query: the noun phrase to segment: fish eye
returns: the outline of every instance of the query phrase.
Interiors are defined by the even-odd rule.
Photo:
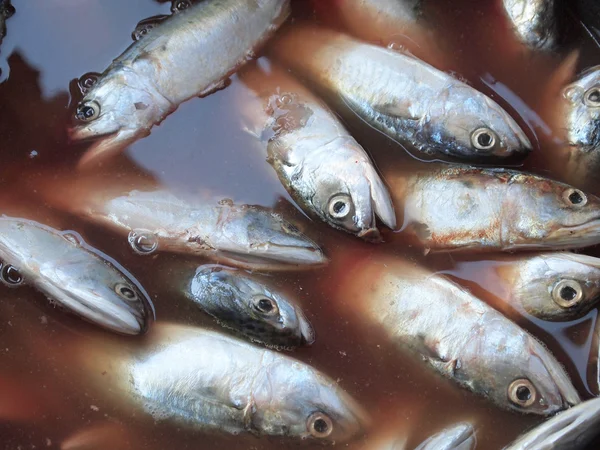
[[[536,390],[532,383],[527,379],[517,379],[510,384],[508,390],[508,396],[510,401],[516,405],[523,407],[529,407],[535,402],[536,398]]]
[[[115,291],[118,295],[126,300],[131,301],[137,300],[138,296],[134,288],[124,283],[118,283],[115,287]]]
[[[563,198],[568,205],[579,208],[584,206],[587,202],[587,197],[585,193],[578,189],[570,188],[565,190],[563,194]]]
[[[329,436],[333,431],[333,422],[328,416],[321,412],[316,412],[311,415],[308,419],[307,424],[307,429],[310,434],[314,437],[319,438],[325,438]]]
[[[190,7],[191,5],[191,1],[189,0],[177,0],[179,1],[174,1],[171,8],[171,12],[176,13],[184,10]]]
[[[475,149],[484,151],[489,150],[495,147],[497,140],[495,133],[491,130],[487,128],[479,128],[472,133],[471,138],[471,142]]]
[[[346,194],[339,194],[332,197],[329,201],[328,208],[328,212],[331,217],[338,220],[343,219],[349,216],[352,212],[353,207],[352,200],[350,196]]]
[[[76,111],[75,118],[80,121],[87,122],[95,120],[100,114],[100,105],[95,101],[89,101],[91,102],[84,103],[78,106]]]
[[[600,87],[592,87],[585,92],[584,97],[584,102],[587,106],[594,107],[600,107]]]
[[[562,280],[555,284],[552,290],[552,298],[556,304],[563,308],[568,308],[580,303],[583,297],[583,291],[581,285],[577,281],[571,280]]]
[[[23,283],[23,277],[16,267],[7,264],[3,264],[0,271],[0,278],[3,283],[11,287],[15,287]]]
[[[260,313],[264,315],[271,316],[277,315],[279,313],[279,309],[275,301],[265,296],[259,295],[254,298],[252,302],[254,309]]]

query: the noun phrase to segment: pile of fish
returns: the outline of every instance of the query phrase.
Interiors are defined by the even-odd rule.
[[[429,48],[436,39],[426,13],[426,0],[371,0],[330,2],[341,22],[341,29],[289,21],[291,0],[208,0],[173,2],[172,14],[143,20],[132,31],[134,42],[103,71],[82,76],[78,81],[81,94],[69,133],[72,142],[91,142],[77,166],[83,172],[141,140],[182,104],[227,88],[234,73],[246,90],[236,98],[235,111],[243,130],[252,136],[257,157],[265,158],[284,187],[305,215],[375,246],[415,246],[428,256],[447,251],[474,258],[481,253],[504,252],[492,270],[499,290],[493,301],[480,299],[458,280],[389,253],[354,263],[334,291],[367,326],[380,328],[399,353],[504,410],[552,417],[516,440],[507,449],[581,449],[600,432],[600,399],[582,401],[565,368],[541,341],[518,324],[524,316],[552,322],[579,319],[597,306],[600,298],[600,259],[570,251],[600,244],[600,199],[583,188],[505,166],[507,161],[520,161],[538,149],[521,126],[523,121],[467,82],[445,71],[444,50]],[[259,205],[240,204],[218,195],[189,198],[161,188],[133,189],[113,195],[107,190],[61,207],[108,231],[136,258],[167,252],[175,257],[207,259],[186,282],[186,298],[216,321],[222,331],[162,322],[141,283],[112,257],[88,245],[77,231],[55,229],[24,217],[0,217],[0,281],[8,287],[37,289],[54,305],[108,331],[124,335],[148,334],[140,352],[110,366],[119,381],[108,388],[126,402],[153,417],[203,431],[343,442],[371,433],[370,413],[329,375],[283,352],[313,344],[319,335],[298,300],[273,286],[268,274],[283,271],[315,271],[327,264],[344,265],[344,250],[323,248],[291,219]],[[590,67],[564,87],[555,104],[564,109],[562,127],[572,180],[581,182],[600,157],[600,68]],[[560,50],[559,0],[503,0],[501,10],[525,53],[550,52]],[[345,124],[357,118],[416,157],[436,160],[402,174],[377,164]],[[416,448],[420,449],[475,449],[476,422],[451,424]],[[407,436],[375,436],[380,449],[406,449]],[[418,50],[390,46],[388,38],[400,32],[410,36]],[[5,1],[0,1],[0,39],[14,9]]]

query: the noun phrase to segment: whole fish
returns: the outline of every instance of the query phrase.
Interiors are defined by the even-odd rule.
[[[597,305],[600,298],[600,259],[585,255],[566,252],[549,252],[536,254],[520,254],[504,257],[494,258],[494,263],[489,270],[486,266],[478,275],[484,281],[483,286],[491,285],[494,296],[486,299],[487,303],[509,316],[524,312],[540,319],[550,321],[565,321],[574,320],[584,315]],[[480,262],[467,262],[468,265],[480,266]]]
[[[381,239],[376,224],[376,214],[389,228],[394,228],[396,223],[392,202],[387,189],[366,153],[331,111],[318,99],[289,75],[273,66],[266,72],[256,66],[242,72],[239,77],[255,96],[250,99],[243,99],[240,106],[243,112],[246,127],[259,137],[260,146],[264,148],[269,162],[290,194],[308,211],[332,226],[371,240]]]
[[[531,150],[531,143],[517,124],[497,103],[468,85],[412,56],[358,41],[337,32],[311,27],[295,27],[283,34],[271,48],[275,57],[316,86],[322,93],[343,110],[348,108],[366,122],[402,144],[411,146],[422,152],[430,154],[443,154],[466,159],[493,157],[506,157]]]
[[[518,38],[524,45],[533,50],[552,50],[556,45],[558,37],[558,12],[556,6],[555,0],[502,0],[504,10]]]
[[[327,261],[319,247],[305,236],[293,225],[266,208],[248,205],[235,205],[229,200],[223,200],[218,203],[197,201],[192,203],[183,200],[164,190],[148,191],[138,191],[134,190],[125,195],[104,199],[91,198],[79,205],[72,206],[88,219],[102,223],[127,236],[128,241],[134,251],[144,255],[160,251],[206,256],[217,261],[250,269],[283,270],[303,265],[320,265]]]
[[[244,271],[217,265],[205,265],[198,268],[188,287],[187,296],[206,312],[215,318],[221,325],[239,332],[254,341],[278,348],[291,348],[303,345],[311,345],[314,341],[314,330],[299,306],[282,294],[271,289],[255,277]]]
[[[149,316],[153,315],[151,300],[136,280],[121,267],[101,253],[87,245],[80,236],[73,232],[62,232],[32,221],[4,216],[0,218],[0,260],[2,264],[0,279],[7,286],[17,286],[23,283],[33,286],[49,298],[51,302],[77,315],[90,322],[115,332],[133,335],[145,332],[149,321]]]
[[[467,422],[463,422],[444,429],[430,437],[417,446],[414,450],[473,450],[476,445],[476,440],[475,431],[472,425]],[[401,436],[373,444],[371,444],[363,450],[408,450],[407,440],[405,436]]]
[[[142,349],[138,348],[129,355],[116,357],[112,352],[82,350],[82,366],[93,369],[89,375],[95,376],[98,383],[105,386],[107,377],[112,380],[109,394],[131,407],[141,408],[158,420],[169,420],[194,428],[235,434],[250,433],[259,436],[280,436],[321,441],[345,441],[361,432],[368,420],[361,407],[331,379],[312,367],[275,351],[266,349],[211,331],[178,325],[162,325],[154,326]]]
[[[595,175],[600,165],[600,66],[595,66],[586,70],[575,81],[564,88],[563,93],[565,109],[564,126],[566,133],[566,140],[569,147],[569,157],[567,172],[571,179],[579,181]]]
[[[0,43],[2,42],[2,38],[6,35],[6,20],[12,16],[15,12],[15,8],[11,4],[11,0],[0,0]]]
[[[587,444],[600,433],[600,399],[596,398],[584,402],[545,421],[520,437],[503,450],[570,450],[585,449]]]
[[[289,0],[209,0],[199,2],[167,18],[160,18],[159,23],[132,45],[101,74],[86,77],[87,93],[77,108],[75,116],[79,124],[70,131],[72,139],[100,138],[87,152],[81,160],[82,165],[108,152],[116,151],[149,134],[152,126],[159,123],[181,103],[196,96],[204,96],[226,86],[229,75],[251,58],[285,20],[290,12]]]
[[[357,265],[354,270],[349,271],[340,294],[346,303],[356,305],[356,312],[363,320],[383,330],[398,347],[417,355],[437,372],[473,392],[483,396],[500,407],[518,412],[547,415],[579,403],[579,396],[561,365],[544,346],[533,337],[493,308],[447,279],[409,262],[388,257]]]
[[[404,231],[427,249],[435,251],[512,251],[536,249],[560,249],[579,248],[600,243],[600,199],[568,185],[535,175],[503,169],[481,169],[464,166],[445,168],[387,176],[393,198],[398,209],[404,210]]]

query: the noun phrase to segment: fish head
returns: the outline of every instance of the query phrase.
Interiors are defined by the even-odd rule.
[[[512,200],[510,207],[510,223],[506,223],[512,230],[512,234],[519,237],[519,242],[514,242],[514,248],[524,245],[530,247],[534,244],[539,247],[546,248],[579,248],[600,243],[600,198],[582,191],[566,184],[531,175],[519,174],[514,177],[509,188],[512,192],[508,195]]]
[[[319,246],[300,231],[297,227],[266,208],[248,205],[224,205],[228,212],[222,211],[223,217],[220,221],[220,248],[228,253],[232,259],[244,264],[250,268],[262,267],[279,268],[282,264],[307,265],[318,265],[325,264],[327,260]]]
[[[482,334],[480,339],[471,339],[465,348],[464,355],[473,355],[457,363],[454,373],[459,380],[461,371],[469,371],[468,367],[477,367],[477,373],[469,376],[474,391],[483,393],[496,404],[507,409],[524,413],[543,415],[549,415],[577,404],[581,401],[577,392],[563,368],[546,347],[530,335],[494,312],[493,317],[482,317]]]
[[[327,145],[335,145],[337,149],[325,150],[323,158],[310,158],[303,161],[301,170],[295,170],[289,181],[296,198],[301,197],[301,201],[308,205],[309,209],[324,221],[330,225],[369,240],[379,240],[380,236],[376,221],[377,215],[386,226],[393,229],[397,225],[393,204],[387,188],[366,154],[355,142],[344,143],[336,142]]]
[[[580,151],[587,153],[594,151],[598,152],[600,147],[600,66],[596,66],[584,71],[577,80],[564,88],[563,94],[566,104],[566,118],[567,138],[568,144]]]
[[[96,140],[89,149],[85,158],[90,159],[106,153],[111,154],[122,149],[136,140],[149,134],[149,130],[154,123],[160,120],[163,113],[165,100],[151,94],[151,90],[144,86],[140,81],[138,76],[125,70],[113,70],[100,77],[77,106],[74,117],[76,123],[69,131],[71,140],[76,141],[92,139]]]
[[[488,97],[468,86],[458,86],[454,85],[447,89],[447,94],[435,100],[430,110],[430,119],[424,122],[423,129],[435,140],[437,145],[442,151],[461,158],[471,158],[479,156],[483,158],[495,157],[502,158],[528,153],[532,148],[531,142],[513,118],[496,103]]]
[[[524,308],[527,313],[544,320],[572,320],[580,317],[596,306],[600,298],[600,259],[585,255],[564,252],[544,254],[522,260],[515,268],[514,273],[516,278],[514,282],[509,282],[512,297]]]
[[[281,295],[270,290],[263,284],[251,278],[247,272],[218,265],[206,265],[198,268],[191,284],[191,291],[195,297],[206,297],[202,302],[204,308],[211,312],[211,307],[207,303],[217,303],[219,309],[227,311],[224,317],[216,317],[226,322],[232,322],[235,328],[251,338],[264,343],[284,347],[293,347],[301,345],[311,345],[314,341],[314,330],[299,307],[292,304]]]
[[[368,423],[367,415],[358,404],[332,380],[305,364],[287,359],[269,364],[269,384],[255,391],[255,401],[260,402],[256,409],[256,414],[252,420],[254,426],[268,434],[276,434],[315,440],[341,442],[346,441],[360,433]]]

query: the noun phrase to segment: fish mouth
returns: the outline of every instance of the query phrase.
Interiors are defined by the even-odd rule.
[[[312,268],[322,266],[328,264],[328,259],[319,247],[311,248],[279,246],[270,245],[268,253],[256,254],[240,251],[231,250],[225,251],[219,251],[216,258],[219,262],[250,270],[284,271],[291,270],[297,270],[301,268]]]
[[[579,225],[568,227],[563,227],[551,233],[548,237],[548,241],[556,241],[558,246],[564,248],[579,248],[587,246],[599,244],[600,242],[600,217],[598,217]]]

